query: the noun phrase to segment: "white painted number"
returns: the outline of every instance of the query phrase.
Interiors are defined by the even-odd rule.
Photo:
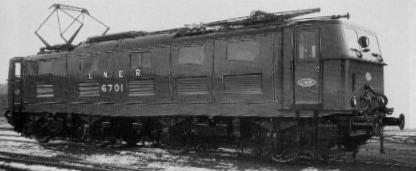
[[[106,92],[107,91],[106,86],[104,83],[101,87],[102,92]]]
[[[118,84],[115,84],[114,86],[114,90],[115,92],[119,92],[120,88]]]
[[[113,85],[111,84],[106,85],[109,87],[109,92],[112,92]]]
[[[123,84],[103,84],[101,87],[101,91],[104,92],[112,92],[114,89],[114,92],[123,92],[123,86],[124,88]]]

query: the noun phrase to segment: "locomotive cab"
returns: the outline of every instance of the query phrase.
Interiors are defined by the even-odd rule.
[[[376,91],[382,94],[384,92],[383,81],[383,68],[385,64],[382,60],[375,34],[371,32],[345,22],[337,20],[331,21],[320,21],[314,23],[300,24],[293,28],[293,33],[294,45],[293,50],[294,80],[294,100],[293,107],[303,109],[347,110],[361,110],[366,107],[357,97],[360,91],[367,85]],[[290,64],[291,54],[287,54],[283,60],[289,60],[285,63]],[[360,40],[366,40],[367,45],[364,47],[359,44]],[[351,104],[351,98],[356,99],[356,102]],[[371,41],[371,47],[368,45]]]

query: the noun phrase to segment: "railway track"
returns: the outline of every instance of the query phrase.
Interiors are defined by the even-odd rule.
[[[10,127],[0,127],[0,131],[14,131],[14,128]]]
[[[1,134],[0,132],[0,137],[23,137],[21,135],[17,135],[7,134]]]
[[[20,154],[16,154],[8,152],[0,152],[0,161],[24,163],[29,164],[38,164],[62,168],[85,170],[93,170],[91,171],[102,170],[160,170],[160,168],[129,168],[93,163],[72,159],[53,158]],[[365,156],[365,155],[356,160],[349,159],[348,157],[339,157],[331,159],[329,162],[331,166],[355,164],[356,165],[364,165],[368,167],[375,165],[381,167],[385,166],[388,167],[396,167],[416,169],[416,165],[400,160],[395,160],[387,156],[370,156]],[[218,160],[225,160],[240,163],[261,161],[265,161],[269,158],[263,157],[255,157],[248,154],[241,154],[225,150],[213,151],[205,151],[194,149],[194,152],[189,155],[189,157],[198,158],[198,159],[203,158],[209,159],[210,158],[214,158]],[[111,148],[100,149],[101,152],[106,152],[112,153],[121,149],[123,149],[133,153],[137,152],[141,153],[152,154],[156,156],[163,156],[167,152],[155,152],[152,150],[145,150],[156,148],[154,147],[150,147],[142,148],[142,146],[137,146],[127,149],[122,145],[118,146],[116,145]],[[306,159],[301,159],[301,160],[291,163],[297,165],[308,165],[312,163],[315,165],[321,163],[320,161],[313,161]],[[16,137],[16,135],[1,135],[0,133],[0,141],[12,141],[17,142],[32,143],[36,144],[38,142],[32,141],[34,142],[9,139],[1,139],[3,137]],[[162,158],[164,157],[157,157],[159,158],[152,161],[164,162],[168,162],[170,161]],[[66,143],[64,144],[53,144],[56,145],[72,145]],[[164,148],[163,146],[158,149]]]
[[[7,162],[13,162],[29,164],[38,164],[46,166],[50,166],[54,167],[70,169],[94,171],[118,171],[116,170],[125,171],[155,171],[163,169],[161,168],[130,168],[111,165],[95,163],[82,161],[71,159],[57,158],[36,156],[6,152],[0,151],[0,160]]]

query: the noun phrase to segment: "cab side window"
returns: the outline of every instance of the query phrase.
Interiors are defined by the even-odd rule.
[[[357,57],[356,52],[356,51],[360,51],[362,49],[359,47],[358,40],[358,36],[356,31],[351,29],[346,28],[345,31],[345,36],[346,42],[348,46],[350,54],[350,56],[354,56]]]
[[[51,70],[52,66],[52,61],[39,61],[39,67],[38,74],[40,75],[51,74],[52,72],[51,73],[52,69]]]
[[[34,61],[26,61],[24,67],[24,71],[26,75],[35,75],[37,74],[39,69],[39,65],[38,62]]]
[[[179,64],[197,64],[202,65],[204,61],[205,57],[204,46],[184,46],[179,48],[179,55],[178,60]]]
[[[316,32],[312,31],[303,31],[298,34],[298,59],[301,60],[313,59],[316,58],[317,54],[317,44],[316,46],[317,40],[317,36]]]
[[[227,60],[250,61],[254,61],[258,56],[258,49],[259,45],[258,41],[254,40],[238,40],[240,41],[232,42],[228,43],[227,48]]]
[[[130,64],[131,68],[140,68],[138,67],[149,68],[151,65],[151,61],[152,53],[150,52],[133,52],[131,53],[130,54]]]
[[[80,71],[86,73],[93,72],[91,71],[96,71],[97,69],[97,65],[98,61],[97,58],[93,57],[88,57],[90,58],[81,58],[80,63]]]
[[[13,64],[16,66],[14,66],[15,70],[15,77],[20,78],[21,76],[21,63],[17,63]]]

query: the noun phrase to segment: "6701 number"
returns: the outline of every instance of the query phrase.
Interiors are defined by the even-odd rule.
[[[122,92],[124,91],[124,87],[123,84],[102,84],[101,89],[102,92]]]

